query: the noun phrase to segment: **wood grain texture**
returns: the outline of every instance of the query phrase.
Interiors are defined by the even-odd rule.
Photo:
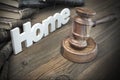
[[[91,31],[91,37],[93,37],[97,43],[98,45],[98,54],[95,60],[89,63],[81,64],[71,62],[66,59],[61,55],[60,50],[62,40],[66,37],[67,37],[70,32],[70,31],[72,24],[72,20],[70,20],[68,24],[63,27],[52,33],[48,36],[44,38],[40,41],[32,46],[28,48],[25,48],[24,51],[17,55],[14,55],[11,57],[10,64],[9,79],[12,80],[106,80],[110,79],[115,80],[116,77],[118,77],[117,74],[120,74],[120,70],[118,66],[120,65],[120,60],[119,62],[120,54],[120,46],[119,48],[120,40],[120,20],[109,22],[104,24],[98,25],[94,28]],[[119,13],[120,7],[119,3],[115,0],[86,0],[86,5],[84,6],[93,9],[97,12],[97,15],[93,18],[95,19],[99,18],[112,12],[114,12],[117,14]],[[63,7],[50,7],[52,8],[47,8],[42,10],[34,17],[32,23],[40,22],[44,19],[51,15],[52,15],[57,12],[60,12]],[[71,10],[71,17],[75,16],[74,8],[70,8]],[[38,17],[36,20],[34,18]]]

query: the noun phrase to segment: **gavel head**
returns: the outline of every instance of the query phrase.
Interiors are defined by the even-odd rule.
[[[82,49],[86,47],[87,45],[87,39],[88,39],[90,35],[90,31],[93,24],[91,17],[95,15],[96,13],[92,10],[85,8],[76,7],[76,11],[77,15],[73,18],[73,22],[72,31],[71,37],[69,41],[71,46],[75,48]]]

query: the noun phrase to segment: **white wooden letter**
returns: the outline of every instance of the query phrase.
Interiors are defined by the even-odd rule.
[[[70,10],[67,8],[66,8],[62,10],[60,14],[62,15],[62,24],[65,24],[69,21],[70,17],[69,18],[70,14]]]
[[[44,31],[44,27],[41,25],[43,24],[37,23],[35,24],[34,24],[31,30],[32,36],[32,40],[35,42],[39,42],[37,41],[41,40],[42,36],[43,38]],[[39,32],[37,32],[38,29]]]
[[[31,38],[31,22],[26,22],[28,23],[23,24],[23,28],[24,32],[20,34],[20,31],[18,27],[13,29],[12,31],[11,29],[11,34],[12,42],[15,55],[16,54],[22,51],[22,47],[21,44],[24,40],[25,42],[26,47],[28,47],[32,45],[33,43],[32,39]]]

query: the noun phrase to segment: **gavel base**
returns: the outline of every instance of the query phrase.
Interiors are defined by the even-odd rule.
[[[71,47],[69,42],[70,38],[65,38],[67,39],[63,40],[62,45],[61,52],[64,57],[69,60],[75,62],[80,63],[89,62],[93,60],[93,58],[94,60],[97,54],[97,45],[95,41],[91,38],[90,37],[87,41],[87,45],[88,44],[86,48],[82,49],[76,49],[72,47]]]

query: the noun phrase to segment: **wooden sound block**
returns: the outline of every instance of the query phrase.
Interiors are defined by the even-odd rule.
[[[62,55],[67,59],[74,62],[80,63],[89,62],[93,60],[93,58],[94,60],[97,54],[97,45],[95,41],[91,38],[90,37],[87,41],[87,45],[88,44],[86,48],[82,49],[76,49],[72,47],[71,47],[69,42],[70,38],[66,38],[68,39],[63,40],[61,51]]]

